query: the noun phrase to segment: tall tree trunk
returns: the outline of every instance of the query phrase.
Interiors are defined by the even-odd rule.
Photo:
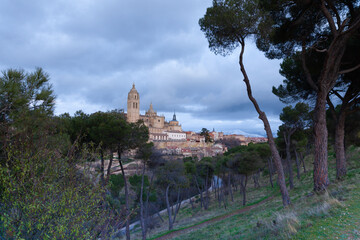
[[[240,182],[241,190],[243,196],[243,200],[242,203],[245,207],[246,203],[246,191],[247,179],[247,175],[242,175],[241,178]]]
[[[228,200],[227,197],[228,193],[229,195],[227,185],[226,183],[225,185],[226,181],[226,175],[224,171],[222,177],[224,183],[223,186],[222,190],[223,192],[222,196],[225,209],[226,209],[227,203],[228,203],[227,200]]]
[[[130,219],[129,220],[130,216],[129,199],[129,194],[128,189],[127,182],[124,170],[121,159],[121,154],[122,152],[119,148],[118,150],[118,159],[121,170],[123,176],[125,192],[125,197],[126,219],[126,239],[129,240],[130,240],[130,229],[129,225]]]
[[[206,190],[205,194],[206,198],[204,202],[204,209],[206,210],[208,209],[209,199],[208,184],[208,176],[209,170],[207,167],[207,172],[205,182],[205,192]]]
[[[337,179],[341,179],[346,175],[347,171],[346,165],[345,146],[344,140],[345,132],[345,119],[346,115],[345,111],[341,111],[341,112],[336,123],[335,136],[335,143],[336,163],[336,177]]]
[[[294,147],[294,151],[296,164],[297,170],[297,177],[300,181],[300,166],[299,157],[297,151],[296,152],[296,147]]]
[[[200,188],[199,184],[195,175],[195,181],[198,191],[200,195],[200,203],[201,203],[200,205],[201,209],[204,205],[203,194],[203,190],[201,189]]]
[[[102,184],[104,184],[104,168],[105,170],[104,163],[104,158],[103,151],[104,150],[100,149],[100,157],[101,163],[100,167],[101,175],[100,174],[101,178]]]
[[[284,136],[286,148],[286,161],[288,169],[289,177],[289,181],[290,189],[292,189],[294,188],[293,179],[293,171],[291,163],[291,159],[290,146],[291,143],[290,142],[291,137],[290,133],[288,133],[284,132]]]
[[[315,145],[314,168],[314,191],[324,191],[329,184],[328,171],[328,161],[327,163],[328,153],[327,149],[328,141],[328,133],[326,123],[326,103],[328,94],[335,84],[339,76],[339,71],[341,63],[346,47],[347,42],[350,37],[360,26],[360,21],[356,21],[356,29],[353,25],[352,31],[346,30],[341,33],[342,34],[335,35],[327,51],[322,70],[317,82],[317,97],[314,112],[314,131]],[[328,21],[332,19],[329,17]]]
[[[228,187],[230,194],[232,203],[233,202],[234,202],[233,194],[232,190],[231,181],[231,176],[229,172],[228,175]]]
[[[163,223],[164,221],[164,220],[161,216],[158,210],[157,213],[157,214],[159,218]]]
[[[142,233],[142,239],[145,240],[146,238],[146,229],[144,215],[144,209],[143,198],[144,180],[145,170],[146,164],[144,160],[143,162],[142,177],[141,181],[140,202],[140,218]]]
[[[169,196],[168,196],[170,185],[168,185],[166,189],[165,196],[167,209],[168,215],[168,220],[169,230],[172,230],[173,226],[172,217],[172,212],[170,207]]]
[[[274,186],[273,187],[272,174],[272,164],[270,160],[271,160],[271,157],[267,158],[268,162],[269,172],[269,178],[272,189]]]
[[[335,145],[334,147],[336,155],[336,178],[339,180],[345,176],[347,171],[346,166],[345,145],[344,141],[345,131],[345,122],[347,111],[356,101],[351,101],[354,95],[354,89],[353,84],[351,84],[345,94],[342,100],[342,105],[338,114],[329,96],[327,96],[327,101],[330,110],[332,114],[333,119],[335,123]]]
[[[181,205],[182,199],[181,201],[180,194],[180,189],[179,187],[177,197],[177,201],[175,205],[175,210],[173,216],[172,222],[174,223],[176,219],[177,213],[179,212]]]
[[[314,112],[315,113],[314,126],[314,135],[315,141],[314,148],[315,146],[314,167],[314,172],[313,170],[314,178],[314,191],[324,191],[329,184],[328,171],[328,164],[327,160],[328,154],[327,148],[328,142],[328,133],[326,123],[326,98],[327,94],[324,90],[320,90],[317,97],[316,104]]]
[[[260,168],[254,175],[253,173],[254,187],[255,188],[259,188],[260,186],[259,182],[260,174]]]
[[[307,172],[306,167],[306,166],[303,154],[301,152],[299,153],[301,161],[303,165],[303,168],[305,174]]]
[[[221,205],[220,193],[219,180],[219,176],[216,176],[216,184],[217,192],[215,192],[216,197],[217,196],[219,204],[219,208]]]
[[[110,150],[109,162],[107,170],[107,178],[109,178],[111,174],[111,170],[113,159],[113,152],[114,151]]]
[[[190,193],[190,191],[188,191],[188,198],[191,205],[191,208],[194,209],[195,208],[193,200],[193,198]]]
[[[244,77],[244,81],[246,85],[248,97],[253,104],[256,110],[259,115],[259,119],[263,121],[264,126],[268,139],[269,146],[270,148],[278,175],[278,182],[280,189],[282,197],[283,206],[286,206],[290,204],[290,199],[288,191],[286,187],[285,180],[284,172],[280,156],[275,143],[272,133],[271,128],[266,115],[263,111],[261,111],[259,106],[257,102],[253,96],[252,97],[252,92],[250,82],[245,69],[243,62],[243,57],[245,46],[244,39],[240,39],[241,51],[239,59],[240,69]]]
[[[225,209],[227,208],[227,204],[225,196],[225,186],[223,183],[222,186],[220,189],[221,193],[220,191],[220,198],[223,202],[223,204]],[[223,179],[225,179],[224,176]]]
[[[220,195],[221,187],[220,189],[218,182],[219,184],[219,178],[220,172],[217,177],[216,175],[216,184],[217,192],[215,192],[215,196],[217,197],[218,201],[219,209],[221,206],[221,193]]]
[[[211,186],[214,191],[215,198],[217,195],[216,183],[214,179],[215,178],[212,178],[211,185]]]
[[[148,220],[149,212],[148,214],[149,208],[149,199],[151,188],[153,182],[154,174],[152,174],[149,186],[147,190],[146,200],[145,213],[145,229],[147,233],[148,224]]]

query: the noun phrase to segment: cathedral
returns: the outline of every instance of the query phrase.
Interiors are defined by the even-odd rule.
[[[149,109],[145,112],[145,116],[140,114],[140,97],[138,92],[135,87],[134,83],[132,88],[128,94],[127,105],[127,121],[133,123],[141,119],[149,129],[149,139],[152,141],[186,141],[186,133],[182,131],[182,127],[176,119],[176,114],[174,113],[172,121],[166,122],[164,116],[158,116],[151,103]]]

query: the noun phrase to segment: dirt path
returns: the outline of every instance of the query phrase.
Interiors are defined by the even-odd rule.
[[[272,199],[274,197],[272,196],[265,199],[258,203],[235,211],[224,215],[219,216],[193,226],[188,227],[184,229],[176,230],[172,232],[157,238],[155,239],[158,240],[165,240],[174,238],[186,233],[199,229],[214,223],[233,216],[239,214],[249,211],[254,208]]]

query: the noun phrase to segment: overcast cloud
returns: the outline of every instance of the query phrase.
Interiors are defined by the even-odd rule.
[[[126,108],[127,93],[135,82],[141,101],[141,113],[145,112],[151,102],[158,113],[165,115],[167,120],[171,119],[174,109],[184,130],[198,131],[203,127],[229,133],[236,133],[265,135],[262,124],[248,98],[238,64],[238,51],[227,57],[218,56],[209,51],[207,41],[198,24],[198,20],[205,14],[206,8],[211,6],[213,0],[186,0],[180,1],[158,0],[147,1],[113,0],[55,0],[51,1],[39,0],[2,0],[0,11],[0,69],[21,68],[31,71],[36,67],[41,67],[50,74],[52,83],[57,96],[56,105],[56,114],[67,112],[71,114],[80,109],[88,113]],[[249,41],[245,56],[245,64],[252,84],[254,95],[269,118],[275,133],[280,123],[278,116],[284,106],[280,102],[271,92],[271,87],[282,83],[282,78],[278,73],[279,61],[268,60]]]

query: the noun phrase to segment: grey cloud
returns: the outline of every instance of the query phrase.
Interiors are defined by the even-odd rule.
[[[261,124],[238,124],[238,120],[257,121],[257,115],[248,99],[238,64],[238,52],[225,58],[211,53],[206,40],[198,25],[198,19],[204,15],[207,7],[211,5],[211,0],[196,0],[174,1],[159,0],[147,1],[114,0],[94,1],[74,1],[70,0],[56,1],[35,0],[31,1],[16,1],[4,0],[0,12],[0,43],[2,47],[0,51],[0,66],[4,68],[13,67],[21,67],[31,70],[36,66],[43,67],[50,75],[57,97],[57,113],[72,112],[82,108],[85,112],[104,111],[117,108],[126,108],[127,94],[134,82],[141,95],[141,110],[144,112],[152,101],[155,109],[170,116],[175,109],[179,116],[185,116],[184,125],[187,129],[198,128],[208,123],[230,131],[263,132]],[[279,84],[282,80],[278,73],[279,62],[267,60],[249,41],[245,54],[245,64],[249,74],[254,94],[263,110],[271,117],[278,115],[283,106],[271,92],[271,86]]]

